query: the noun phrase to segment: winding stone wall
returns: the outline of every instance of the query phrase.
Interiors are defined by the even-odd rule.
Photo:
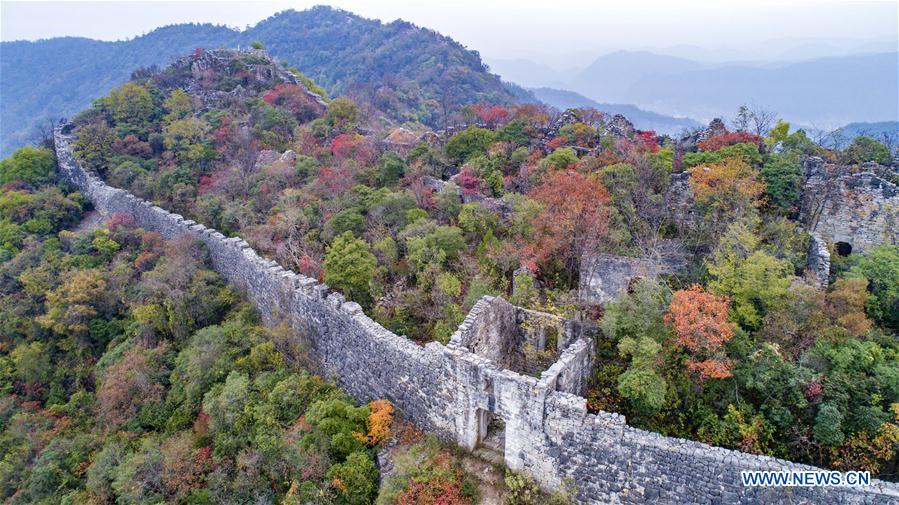
[[[288,323],[303,338],[320,373],[335,378],[348,393],[360,401],[387,397],[403,415],[423,429],[473,449],[483,437],[484,415],[500,416],[505,423],[504,460],[509,467],[529,473],[545,488],[556,488],[568,482],[576,486],[578,499],[585,503],[897,503],[899,486],[877,481],[865,488],[743,488],[740,483],[740,469],[809,470],[813,468],[789,462],[712,447],[701,443],[665,437],[627,426],[622,415],[608,413],[588,414],[585,399],[576,395],[586,382],[593,345],[581,337],[567,344],[558,361],[536,378],[505,370],[461,345],[462,333],[470,331],[473,325],[492,326],[478,318],[491,316],[472,311],[446,346],[434,342],[422,347],[385,329],[364,314],[359,306],[312,279],[295,274],[260,256],[241,238],[232,238],[146,202],[83,171],[71,155],[69,127],[59,126],[54,134],[60,171],[92,200],[96,209],[104,214],[121,213],[131,214],[139,226],[159,232],[164,238],[192,237],[207,245],[214,269],[255,303],[267,324]]]

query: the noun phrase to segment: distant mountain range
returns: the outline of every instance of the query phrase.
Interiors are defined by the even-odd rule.
[[[884,135],[896,136],[899,141],[899,121],[885,121],[883,122],[873,122],[875,123],[861,122],[851,123],[842,127],[841,134],[847,138],[854,138],[861,135],[870,136],[875,138],[879,138]]]
[[[126,81],[135,69],[155,65],[164,65],[199,48],[248,46],[253,41],[261,41],[273,56],[285,60],[324,87],[331,95],[346,94],[363,97],[383,115],[396,122],[419,121],[432,126],[441,126],[449,114],[468,103],[507,103],[533,99],[525,90],[509,88],[482,63],[479,55],[450,38],[403,21],[383,23],[329,7],[316,7],[302,12],[288,11],[277,14],[244,31],[205,24],[186,24],[164,27],[128,41],[106,42],[70,37],[28,42],[2,42],[0,65],[0,154],[6,155],[35,136],[37,130],[63,115],[75,114],[117,85]]]
[[[199,48],[248,46],[252,41],[261,41],[273,56],[287,61],[326,89],[331,96],[350,94],[376,109],[384,120],[397,123],[417,121],[438,128],[462,105],[479,102],[500,103],[543,101],[558,108],[593,107],[612,113],[623,113],[640,128],[670,133],[693,127],[714,117],[732,117],[739,104],[750,103],[772,110],[792,123],[825,129],[852,122],[899,120],[897,52],[820,59],[788,64],[741,63],[708,65],[690,59],[641,51],[621,51],[601,56],[581,70],[560,71],[526,59],[490,61],[495,74],[481,61],[480,54],[441,34],[400,20],[387,24],[328,7],[315,7],[306,11],[283,11],[243,31],[206,24],[186,24],[163,27],[129,41],[108,42],[68,37],[28,42],[3,42],[0,47],[0,155],[6,156],[61,116],[74,114],[128,79],[134,69],[168,63]]]
[[[539,88],[529,88],[537,99],[560,110],[571,108],[593,108],[611,114],[621,114],[628,118],[638,129],[647,130],[653,130],[659,133],[676,134],[703,126],[701,122],[688,118],[678,118],[640,109],[632,105],[603,103],[597,102],[573,91],[543,87]]]
[[[899,118],[899,53],[889,52],[822,58],[798,62],[737,62],[722,64],[707,64],[685,58],[642,51],[619,51],[601,56],[581,70],[559,71],[526,59],[508,60],[490,60],[491,67],[505,79],[530,87],[546,87],[572,90],[599,103],[626,103],[667,115],[690,117],[706,121],[714,117],[732,117],[740,104],[753,104],[777,112],[779,116],[795,124],[813,125],[823,129],[853,122],[891,121]]]

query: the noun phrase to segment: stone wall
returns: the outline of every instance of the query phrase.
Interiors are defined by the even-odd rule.
[[[584,258],[579,280],[579,299],[592,304],[607,304],[626,292],[632,282],[638,278],[646,278],[653,279],[661,274],[674,272],[678,266],[676,258],[671,260],[670,264],[645,258],[619,256],[610,254],[598,254]]]
[[[860,252],[880,244],[899,244],[899,187],[875,174],[876,165],[866,164],[859,167],[843,166],[827,163],[819,157],[811,157],[804,160],[805,182],[803,186],[800,218],[810,232],[816,233],[829,243],[843,242],[852,246],[852,252]]]
[[[130,213],[139,226],[157,231],[167,239],[186,235],[206,244],[214,268],[232,285],[255,303],[266,324],[287,323],[305,343],[318,372],[333,378],[358,401],[387,397],[405,417],[424,429],[471,449],[484,439],[485,417],[501,417],[505,427],[503,458],[510,468],[527,472],[548,489],[570,482],[576,487],[578,500],[585,503],[764,503],[784,502],[897,503],[899,486],[877,481],[865,488],[743,488],[739,482],[739,470],[752,469],[805,470],[809,467],[671,438],[629,427],[622,416],[608,413],[588,414],[585,399],[574,394],[587,382],[593,345],[585,338],[575,338],[552,366],[536,378],[509,371],[460,344],[462,333],[481,323],[477,312],[471,314],[446,346],[434,342],[422,347],[381,327],[362,312],[361,308],[314,280],[291,272],[257,255],[242,238],[231,238],[146,202],[120,189],[109,187],[95,176],[85,173],[71,156],[68,128],[58,127],[54,134],[60,171],[89,197],[99,213]]]
[[[806,276],[811,283],[816,287],[820,289],[826,289],[829,283],[831,260],[830,253],[826,243],[817,233],[812,233],[808,253],[808,266],[806,270]]]

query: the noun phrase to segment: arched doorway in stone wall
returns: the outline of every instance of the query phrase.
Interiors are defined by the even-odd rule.
[[[502,464],[505,460],[505,422],[500,416],[483,409],[477,409],[478,429],[478,441],[477,446],[474,452],[483,459],[496,464]]]
[[[852,252],[852,245],[847,242],[840,241],[834,244],[837,254],[843,257],[849,256]]]
[[[504,463],[505,441],[505,423],[499,415],[493,412],[496,407],[496,400],[494,395],[493,380],[488,378],[484,387],[484,392],[487,398],[487,409],[478,408],[476,412],[477,426],[477,436],[476,453],[485,460],[498,464]]]

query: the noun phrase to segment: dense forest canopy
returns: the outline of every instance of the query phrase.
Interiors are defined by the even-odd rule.
[[[392,331],[418,342],[446,341],[481,295],[502,295],[518,305],[596,324],[601,330],[588,400],[591,409],[624,413],[631,424],[670,435],[831,468],[868,470],[883,479],[896,480],[899,431],[899,246],[887,244],[846,256],[837,253],[824,289],[805,280],[810,237],[797,221],[804,160],[813,155],[848,166],[890,161],[887,147],[863,136],[842,151],[828,150],[763,111],[739,110],[733,132],[723,128],[685,141],[641,130],[594,110],[557,111],[533,104],[503,105],[488,101],[461,106],[458,116],[471,126],[440,136],[428,131],[386,128],[375,114],[377,97],[323,93],[327,108],[318,103],[315,71],[285,69],[257,45],[253,51],[199,50],[161,71],[141,71],[77,116],[74,152],[84,166],[115,185],[230,235],[239,235],[283,266],[329,283]],[[70,232],[88,203],[56,178],[52,152],[44,148],[24,148],[0,163],[0,313],[0,386],[3,392],[0,486],[13,503],[43,500],[212,503],[257,501],[367,503],[376,497],[378,472],[373,457],[385,404],[356,406],[332,385],[303,371],[297,351],[276,331],[258,326],[250,309],[211,272],[197,244],[164,241],[115,215],[105,226]],[[601,254],[655,259],[678,267],[635,282],[618,300],[601,305],[582,298],[579,283],[590,259]],[[418,445],[430,483],[453,487],[462,504],[471,498],[459,473],[435,447]],[[383,503],[412,503],[434,489],[407,475]],[[678,215],[671,197],[675,179],[685,181],[691,196],[689,220]],[[883,175],[896,181],[895,171],[881,166]]]
[[[186,240],[164,241],[158,233],[136,228],[129,216],[115,215],[103,226],[87,225],[70,232],[88,205],[82,196],[56,177],[53,153],[45,148],[24,148],[0,165],[5,186],[2,198],[2,262],[0,266],[0,387],[4,396],[0,403],[0,493],[8,503],[233,503],[264,502],[299,503],[322,497],[337,503],[369,503],[376,495],[378,475],[373,448],[383,441],[393,410],[385,401],[358,407],[332,384],[303,370],[296,350],[277,333],[258,325],[254,311],[211,270],[201,245]]]

